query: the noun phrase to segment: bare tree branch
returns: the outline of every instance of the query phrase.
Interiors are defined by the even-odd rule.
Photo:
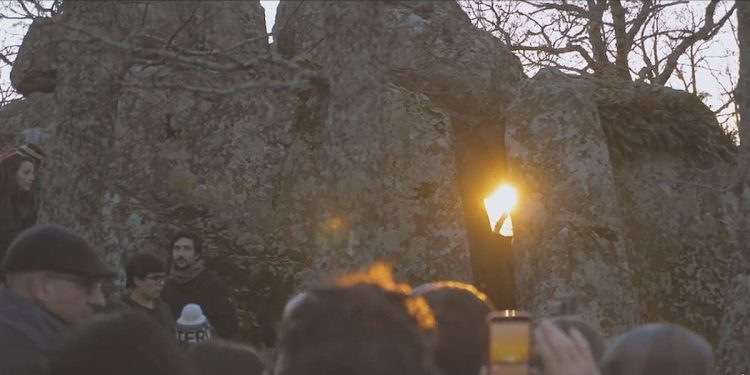
[[[707,40],[714,36],[718,31],[729,19],[736,8],[735,3],[717,23],[713,19],[716,7],[719,2],[718,0],[711,0],[705,11],[704,23],[703,27],[690,36],[683,39],[668,56],[666,63],[660,74],[654,79],[653,83],[665,84],[673,72],[677,64],[678,59],[682,56],[689,47],[700,40]]]

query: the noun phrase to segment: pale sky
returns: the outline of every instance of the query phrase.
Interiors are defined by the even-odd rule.
[[[260,3],[264,7],[265,11],[266,23],[267,31],[270,33],[275,22],[276,13],[276,9],[279,3],[279,0],[261,0]]]

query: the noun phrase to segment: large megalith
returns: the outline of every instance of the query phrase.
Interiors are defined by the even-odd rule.
[[[579,310],[583,318],[606,333],[619,332],[639,321],[638,295],[633,283],[633,271],[629,263],[631,249],[617,196],[617,188],[608,148],[595,103],[591,99],[596,89],[594,84],[581,79],[571,78],[553,70],[542,70],[525,84],[510,110],[505,139],[512,175],[526,199],[514,217],[514,244],[517,290],[520,307],[531,311],[535,317],[554,313],[554,299],[570,295],[577,295]]]
[[[550,313],[556,297],[577,295],[580,315],[607,333],[617,333],[639,322],[670,321],[685,325],[716,342],[723,295],[721,287],[726,280],[726,252],[732,245],[731,230],[737,207],[727,176],[734,176],[734,146],[729,136],[724,133],[708,108],[696,97],[686,92],[643,84],[568,76],[553,70],[543,70],[527,83],[510,110],[506,141],[513,177],[520,181],[525,200],[514,217],[517,290],[521,306],[539,314]]]

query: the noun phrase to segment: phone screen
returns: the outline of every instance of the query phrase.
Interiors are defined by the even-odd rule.
[[[530,347],[531,323],[528,318],[520,317],[495,317],[490,320],[490,337],[489,360],[491,365],[500,364],[528,364],[530,359]]]

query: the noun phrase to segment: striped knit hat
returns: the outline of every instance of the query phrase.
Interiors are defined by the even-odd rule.
[[[38,163],[42,162],[45,156],[45,154],[41,148],[37,145],[33,143],[27,143],[17,148],[17,152],[21,155],[30,158],[34,160]]]
[[[199,305],[195,304],[188,304],[183,307],[180,318],[177,321],[175,327],[175,334],[178,341],[188,343],[193,343],[212,340],[212,329],[207,319],[203,313]]]

